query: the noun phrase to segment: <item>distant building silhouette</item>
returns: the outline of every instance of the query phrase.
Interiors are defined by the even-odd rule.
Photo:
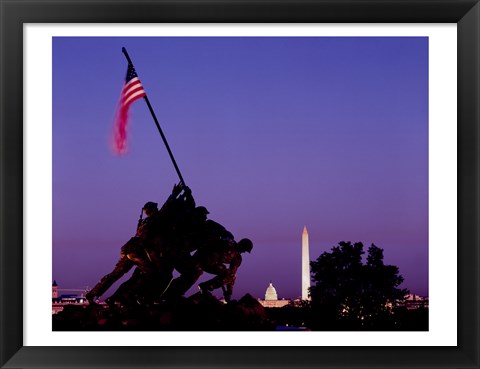
[[[58,297],[58,285],[56,281],[54,279],[52,286],[52,299],[57,299]]]
[[[309,293],[309,289],[311,286],[310,265],[309,248],[309,242],[308,231],[305,225],[302,234],[302,296],[302,300],[310,300]]]
[[[405,296],[405,300],[402,302],[397,303],[398,306],[404,306],[409,310],[411,310],[421,308],[428,308],[429,306],[429,301],[428,297],[422,297],[418,295],[412,294],[410,294]]]
[[[267,287],[264,300],[258,299],[258,300],[262,306],[269,308],[273,308],[282,307],[288,305],[291,301],[283,299],[278,301],[278,297],[277,292],[275,288],[272,283],[273,282],[270,282],[268,287]]]
[[[276,290],[273,286],[271,282],[270,283],[265,294],[265,300],[269,301],[274,300],[278,300],[278,296]]]
[[[55,279],[52,284],[52,314],[55,314],[63,310],[63,307],[67,304],[83,304],[87,303],[86,299],[83,294],[84,290],[77,289],[73,290],[64,289],[64,291],[77,291],[83,293],[79,296],[76,294],[63,294],[59,295],[60,289]]]

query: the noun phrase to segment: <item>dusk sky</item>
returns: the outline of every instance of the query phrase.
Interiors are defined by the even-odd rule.
[[[304,225],[309,231],[311,261],[342,241],[363,242],[365,252],[372,243],[384,249],[384,263],[398,265],[405,280],[402,286],[419,295],[428,295],[428,37],[122,37],[54,37],[53,42],[53,275],[60,287],[70,289],[92,287],[115,266],[121,247],[134,233],[142,205],[148,201],[163,203],[179,180],[143,98],[132,105],[126,155],[115,155],[111,147],[114,116],[127,67],[121,48],[126,47],[166,136],[186,183],[192,190],[197,203],[208,208],[210,218],[224,225],[238,239],[249,237],[254,243],[252,254],[245,254],[238,273],[233,297],[238,298],[247,292],[262,299],[271,280],[281,298],[295,298],[301,295],[301,236]],[[113,287],[102,298],[113,294]],[[212,276],[205,274],[199,282]]]

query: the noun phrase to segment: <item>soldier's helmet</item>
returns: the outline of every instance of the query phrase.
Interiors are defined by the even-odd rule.
[[[251,252],[253,248],[253,243],[250,239],[244,238],[245,239],[241,239],[238,243],[238,247],[242,252],[246,252],[251,253]]]
[[[158,210],[158,204],[153,202],[148,202],[144,205],[143,209],[149,211]]]
[[[200,214],[205,215],[209,214],[209,211],[203,206],[199,206],[195,208],[195,212],[196,212]]]

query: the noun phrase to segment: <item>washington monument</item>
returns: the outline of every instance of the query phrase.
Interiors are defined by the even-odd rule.
[[[309,300],[308,293],[310,286],[310,268],[309,261],[310,263],[309,252],[309,243],[308,234],[306,226],[304,226],[302,237],[302,300]]]

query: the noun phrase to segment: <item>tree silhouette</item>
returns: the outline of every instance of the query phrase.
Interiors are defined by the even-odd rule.
[[[350,329],[385,329],[395,324],[394,313],[395,302],[403,299],[410,291],[397,288],[404,280],[400,274],[397,266],[383,264],[383,250],[373,244],[369,247],[365,265],[362,263],[363,243],[340,242],[338,246],[333,247],[331,252],[323,252],[316,261],[311,262],[311,275],[314,283],[310,289],[314,319],[312,323],[317,329]]]

